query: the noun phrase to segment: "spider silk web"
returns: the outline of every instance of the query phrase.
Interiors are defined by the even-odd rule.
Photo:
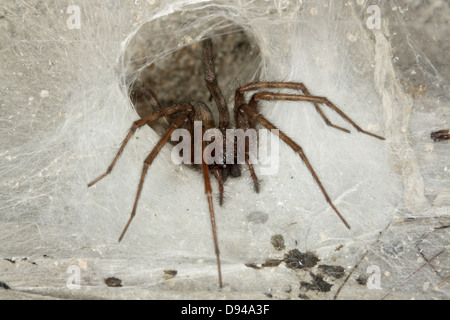
[[[266,298],[268,293],[275,299],[299,299],[366,298],[377,299],[402,298],[449,299],[449,256],[448,252],[450,199],[448,161],[450,152],[448,141],[432,142],[430,132],[449,128],[449,50],[444,27],[450,9],[445,1],[361,1],[302,0],[208,1],[59,1],[10,1],[0,6],[1,87],[0,190],[0,279],[13,289],[0,292],[0,296],[26,297],[27,293],[56,297],[110,297],[103,279],[113,276],[122,280],[124,287],[115,292],[115,298],[224,298],[245,299]],[[227,180],[225,206],[214,202],[225,290],[217,291],[217,272],[207,204],[201,174],[171,162],[171,145],[164,148],[149,170],[137,214],[123,242],[117,241],[131,211],[143,161],[160,137],[158,131],[146,126],[134,136],[111,174],[89,190],[86,185],[106,169],[134,120],[140,118],[127,96],[129,90],[153,64],[157,71],[158,96],[166,102],[197,98],[195,81],[171,84],[170,55],[208,36],[222,37],[234,42],[244,32],[250,43],[248,53],[217,54],[224,61],[218,71],[219,84],[232,107],[234,89],[251,80],[304,82],[313,95],[327,97],[364,129],[386,137],[384,142],[359,133],[329,108],[323,108],[330,121],[351,131],[351,135],[328,127],[309,103],[263,102],[261,112],[302,147],[337,208],[353,228],[348,231],[327,203],[299,156],[281,143],[278,173],[261,177],[261,193],[254,194],[248,169],[243,168],[242,178]],[[312,267],[293,269],[284,262],[264,268],[265,261],[282,261],[294,250],[314,253],[321,261]],[[80,271],[80,289],[68,287],[71,266]],[[344,268],[345,278],[326,274],[319,264]],[[316,275],[332,286],[328,291],[317,285]],[[281,235],[285,245],[277,248],[271,239]],[[218,52],[227,45],[226,40],[214,42]],[[199,60],[183,56],[182,65]],[[216,180],[212,177],[213,193],[218,193]]]

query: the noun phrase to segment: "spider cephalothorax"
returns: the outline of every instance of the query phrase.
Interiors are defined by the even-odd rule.
[[[212,39],[205,39],[203,43],[203,58],[205,81],[213,100],[219,112],[219,120],[217,124],[209,107],[203,102],[178,103],[167,107],[159,106],[159,110],[135,121],[106,172],[90,183],[89,188],[110,173],[126,145],[138,128],[163,118],[171,124],[167,130],[145,160],[133,208],[129,219],[119,239],[121,241],[135,215],[146,174],[149,167],[161,149],[169,140],[176,129],[186,129],[190,134],[192,146],[199,146],[201,156],[197,162],[193,161],[202,171],[210,215],[218,270],[219,286],[223,287],[219,249],[216,230],[215,217],[210,178],[210,171],[218,181],[221,206],[223,202],[224,183],[229,176],[239,177],[241,173],[237,162],[236,152],[232,156],[228,156],[229,150],[225,148],[227,142],[224,138],[222,159],[210,161],[203,156],[205,150],[212,141],[206,141],[202,138],[204,133],[214,128],[226,138],[226,130],[230,128],[230,113],[225,99],[217,83],[212,50]],[[320,189],[328,203],[349,230],[350,226],[332,202],[321,182],[301,147],[258,112],[259,101],[298,101],[311,102],[319,114],[328,126],[349,133],[349,130],[335,125],[326,117],[321,108],[324,104],[348,122],[358,131],[384,141],[384,138],[362,129],[329,100],[324,97],[312,96],[304,84],[292,82],[265,82],[259,81],[243,85],[236,90],[234,112],[235,128],[244,132],[261,125],[275,133],[298,154],[307,167]],[[138,90],[132,92],[130,98],[134,103],[140,99],[145,99],[159,105],[156,95],[150,88],[144,86]],[[249,154],[250,142],[246,138],[244,144],[245,161],[253,181],[255,191],[259,193],[259,183]],[[201,137],[200,141],[195,141],[195,126],[200,123]],[[292,93],[278,93],[276,89],[288,89]],[[233,151],[238,151],[235,140],[233,146]],[[244,97],[247,93],[252,93],[249,100]],[[195,150],[190,156],[194,157]]]

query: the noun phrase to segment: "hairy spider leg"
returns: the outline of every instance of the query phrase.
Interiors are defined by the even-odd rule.
[[[203,52],[203,61],[205,78],[206,84],[211,95],[218,109],[219,113],[219,123],[218,127],[224,134],[229,125],[229,121],[230,117],[228,107],[225,99],[219,87],[217,82],[214,62],[212,50],[212,39],[207,39],[202,42]]]
[[[223,205],[224,193],[224,182],[222,178],[222,173],[218,167],[215,167],[213,170],[215,176],[218,182],[219,188],[219,203],[221,207]]]
[[[236,90],[236,101],[239,101],[239,105],[244,103],[244,93],[251,91],[265,89],[288,89],[297,90],[301,92],[306,96],[312,96],[307,88],[303,83],[293,82],[254,82],[243,85]],[[316,110],[320,115],[328,126],[329,126],[347,133],[351,133],[348,129],[338,126],[334,124],[329,120],[320,107],[318,103],[314,102],[313,104]]]
[[[242,86],[236,90],[235,103],[235,108],[245,103],[244,98],[244,93],[249,91],[274,88],[283,89],[293,89],[302,91],[305,95],[293,94],[284,94],[268,92],[261,92],[254,94],[252,98],[262,100],[279,100],[302,101],[312,102],[319,113],[325,121],[327,125],[343,131],[349,133],[351,132],[344,128],[332,124],[320,108],[318,104],[321,103],[326,105],[340,115],[345,120],[351,124],[357,131],[372,136],[381,140],[385,140],[385,138],[366,131],[361,128],[341,110],[325,97],[312,96],[306,87],[303,83],[289,82],[254,82]],[[285,99],[281,98],[282,96],[289,97]],[[271,99],[268,95],[274,95]]]
[[[219,114],[219,122],[218,127],[224,136],[226,135],[226,129],[229,128],[230,116],[226,100],[223,95],[217,81],[216,73],[213,55],[213,41],[209,38],[202,41],[203,56],[204,78],[208,89],[217,107]],[[217,179],[219,187],[219,197],[220,206],[223,206],[224,190],[223,185],[228,175],[225,171],[218,168],[213,169],[214,174]]]
[[[242,107],[251,118],[255,119],[270,130],[274,129],[278,129],[265,118],[258,114],[257,109],[258,105],[258,101],[262,100],[269,101],[302,101],[316,103],[321,103],[325,104],[337,113],[344,119],[350,123],[357,131],[384,141],[385,138],[364,130],[361,128],[343,112],[325,97],[310,96],[295,94],[288,94],[268,92],[263,92],[255,93],[251,98],[248,105],[244,105],[244,99],[243,92],[252,88],[256,89],[273,88],[285,88],[292,89],[299,85],[296,83],[288,83],[255,82],[241,87],[236,92],[235,102],[236,104],[236,111],[238,114]],[[289,145],[295,152],[299,154],[311,173],[329,204],[347,227],[350,229],[349,225],[334,205],[331,200],[317,175],[313,169],[301,147],[299,146],[281,131],[279,133],[279,137]]]
[[[350,226],[334,205],[331,200],[321,182],[306,156],[302,148],[285,134],[270,122],[251,107],[247,105],[242,105],[238,112],[244,113],[244,112],[270,130],[278,130],[278,136],[299,155],[305,164],[324,195],[326,200],[331,207],[349,230]]]
[[[214,241],[215,251],[218,271],[219,283],[221,289],[223,285],[222,280],[221,268],[220,255],[218,244],[216,228],[214,209],[212,195],[212,191],[209,172],[209,167],[205,161],[202,155],[202,168],[204,180],[205,187],[205,191],[207,198],[209,206],[210,217],[213,237]],[[203,154],[206,146],[206,142],[202,140],[202,154]]]
[[[147,85],[144,85],[138,89],[131,92],[130,94],[130,98],[135,108],[140,101],[138,100],[144,96],[145,100],[146,109],[149,108],[152,112],[164,109],[160,103],[157,96],[153,90]],[[158,123],[166,128],[170,127],[171,122],[166,115],[158,119]]]
[[[250,107],[257,108],[257,100],[276,101],[302,101],[316,103],[321,103],[326,105],[337,113],[344,119],[348,122],[358,131],[362,133],[376,138],[381,140],[385,140],[385,138],[362,129],[342,111],[337,107],[330,101],[325,97],[311,96],[307,96],[295,94],[290,94],[267,92],[260,92],[254,94],[251,98],[249,104]]]
[[[182,112],[190,112],[194,109],[190,104],[185,103],[181,104],[176,104],[172,106],[151,114],[141,119],[134,122],[127,135],[123,141],[117,153],[112,162],[105,172],[97,178],[88,184],[88,188],[92,186],[109,174],[110,174],[118,159],[122,153],[126,145],[136,131],[138,129],[143,126],[164,116],[171,115],[175,113]]]
[[[257,177],[253,166],[249,158],[249,142],[247,138],[245,140],[245,161],[251,175],[253,181],[254,189],[256,193],[259,193],[259,181]],[[236,128],[241,129],[245,131],[253,127],[250,123],[250,119],[248,119],[247,114],[238,113],[236,115],[235,113],[236,121]],[[235,155],[237,151],[236,139],[235,142]]]
[[[249,159],[248,154],[246,154],[246,156],[245,160],[248,167],[253,181],[254,189],[256,193],[259,193],[259,181],[257,177],[253,166]]]
[[[170,127],[156,145],[145,160],[141,175],[135,200],[131,214],[129,219],[122,233],[119,238],[119,242],[122,240],[128,228],[136,213],[137,206],[143,186],[146,175],[149,167],[152,163],[160,151],[167,142],[171,136],[174,130],[178,128],[188,119],[188,115],[181,115],[175,119]]]
[[[155,93],[147,86],[143,86],[136,91],[132,91],[130,95],[132,101],[134,105],[140,97],[144,95],[146,99],[149,104],[158,106],[159,109],[162,109],[157,97]]]

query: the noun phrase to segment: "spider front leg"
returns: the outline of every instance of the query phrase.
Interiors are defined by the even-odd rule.
[[[158,108],[158,109],[162,109],[162,108],[155,93],[147,86],[143,86],[137,90],[132,91],[130,94],[130,98],[134,106],[143,96],[151,106],[152,105],[159,107]]]
[[[118,159],[122,153],[126,145],[136,131],[139,128],[162,117],[174,114],[180,112],[191,112],[193,109],[191,105],[186,103],[182,104],[177,104],[159,111],[151,114],[141,119],[134,122],[129,132],[124,140],[121,145],[117,153],[112,162],[105,172],[97,178],[88,184],[88,188],[92,186],[109,174],[110,174],[116,163]]]
[[[145,160],[136,196],[132,211],[129,219],[122,233],[119,238],[119,242],[122,240],[128,228],[136,213],[137,206],[143,186],[148,169],[162,148],[167,142],[171,136],[174,130],[178,128],[188,119],[188,115],[181,115],[175,119],[170,127],[164,135],[159,141]]]
[[[253,182],[255,192],[259,194],[259,181],[256,175],[253,165],[250,160],[249,157],[249,141],[246,136],[244,144],[245,152],[245,160],[246,164],[249,169]],[[254,121],[251,122],[247,115],[247,114],[238,112],[235,116],[236,120],[236,127],[237,129],[241,129],[245,131],[251,128],[252,128],[256,127]],[[236,139],[234,145],[236,155],[237,151]]]
[[[219,203],[221,207],[223,205],[224,195],[224,179],[222,178],[223,174],[223,170],[222,172],[218,167],[215,167],[213,170],[215,176],[218,182],[219,188]]]
[[[218,109],[219,113],[219,123],[218,127],[223,133],[229,124],[229,113],[226,101],[218,85],[217,81],[212,48],[213,44],[211,39],[207,39],[202,42],[203,52],[203,60],[204,72],[206,84],[211,95]]]
[[[325,198],[328,203],[338,216],[347,228],[350,229],[350,226],[332,202],[330,198],[316,173],[312,167],[302,148],[285,134],[274,125],[265,118],[258,113],[255,109],[246,105],[241,105],[236,111],[242,115],[247,114],[250,118],[255,120],[261,124],[265,127],[273,132],[275,132],[271,130],[277,130],[279,138],[292,148],[301,158],[305,164],[315,180],[322,192]]]
[[[202,169],[205,187],[205,191],[209,207],[210,217],[213,236],[217,263],[219,282],[219,286],[221,289],[223,285],[222,280],[220,254],[218,243],[216,228],[214,208],[213,204],[212,195],[212,191],[208,165],[205,161],[204,157],[202,156]],[[206,147],[206,142],[202,140],[202,155],[203,155]],[[223,191],[222,194],[223,197]]]

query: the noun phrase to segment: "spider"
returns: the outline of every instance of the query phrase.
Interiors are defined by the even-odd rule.
[[[144,161],[143,167],[133,207],[128,221],[119,238],[119,243],[123,238],[135,215],[146,175],[150,165],[176,129],[186,128],[191,134],[194,130],[194,122],[201,121],[202,125],[202,133],[211,128],[216,128],[222,133],[231,128],[230,119],[230,113],[225,99],[217,82],[213,56],[213,41],[209,38],[202,41],[204,76],[206,85],[219,112],[218,124],[214,119],[210,108],[203,102],[178,103],[164,108],[160,106],[156,94],[146,86],[131,92],[130,99],[134,103],[140,99],[146,99],[159,106],[159,110],[141,118],[134,122],[111,163],[105,172],[88,185],[89,188],[111,173],[124,148],[136,131],[143,126],[163,118],[170,118],[171,125]],[[327,106],[348,122],[358,131],[384,141],[384,138],[364,130],[360,127],[329,100],[325,97],[313,96],[303,83],[291,82],[279,82],[257,81],[240,86],[235,92],[234,109],[235,128],[245,130],[254,129],[258,124],[270,130],[276,130],[278,137],[297,153],[307,167],[329,205],[349,230],[350,226],[332,202],[315,171],[301,147],[267,119],[258,112],[260,101],[293,101],[310,102],[328,126],[350,134],[348,129],[333,124],[322,111],[322,106]],[[224,184],[228,176],[237,177],[241,176],[240,168],[235,159],[226,159],[228,153],[224,152],[224,160],[222,164],[217,161],[211,164],[206,164],[206,160],[202,155],[201,164],[196,164],[202,171],[206,196],[208,204],[214,243],[215,254],[217,262],[218,282],[219,288],[223,286],[219,248],[217,235],[210,174],[214,175],[218,183],[220,204],[223,205]],[[259,183],[252,163],[249,159],[248,148],[249,141],[245,140],[245,161],[252,179],[255,192],[259,193]],[[200,142],[202,154],[208,144],[205,140]],[[278,89],[288,89],[291,93],[284,93],[274,92]],[[251,93],[250,100],[245,97],[247,93]]]

